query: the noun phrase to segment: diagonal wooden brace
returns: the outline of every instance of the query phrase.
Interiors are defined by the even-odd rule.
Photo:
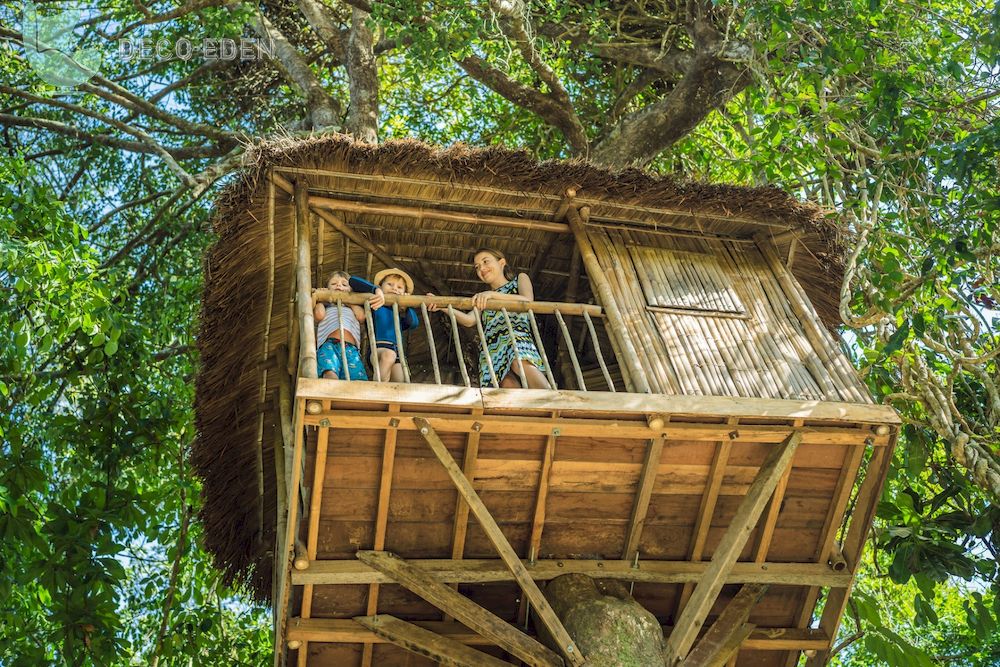
[[[715,550],[710,564],[678,619],[675,627],[668,638],[665,653],[665,665],[671,667],[687,656],[728,576],[753,531],[779,480],[790,465],[802,437],[801,431],[796,430],[770,452],[760,468],[730,524]]]
[[[384,639],[413,653],[433,659],[440,665],[451,667],[513,667],[509,663],[467,646],[455,640],[425,629],[390,615],[355,616],[354,620]]]
[[[681,667],[724,667],[732,655],[737,652],[742,641],[748,637],[755,626],[746,622],[753,608],[767,591],[767,585],[759,584],[749,584],[743,586],[735,597],[729,603],[710,628],[681,664]]]
[[[435,455],[443,466],[469,508],[496,549],[500,557],[511,572],[535,611],[536,615],[554,639],[568,664],[579,667],[586,661],[580,651],[552,609],[549,603],[513,549],[496,522],[437,434],[426,419],[414,416],[413,421]]]

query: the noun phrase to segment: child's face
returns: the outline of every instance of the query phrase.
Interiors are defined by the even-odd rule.
[[[388,293],[402,295],[406,293],[406,284],[402,277],[397,275],[388,275],[382,282],[380,286],[384,293]]]
[[[329,290],[342,292],[352,292],[348,279],[342,276],[334,276],[330,278],[328,285]]]
[[[488,252],[481,252],[476,255],[474,259],[474,267],[477,275],[484,283],[491,284],[498,279],[503,278],[503,270],[506,263],[505,259],[498,259]]]

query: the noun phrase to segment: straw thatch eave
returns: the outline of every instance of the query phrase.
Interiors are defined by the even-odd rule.
[[[315,170],[308,178],[311,193],[367,201],[393,200],[413,206],[494,213],[529,220],[550,221],[566,188],[575,188],[580,202],[590,206],[592,223],[609,224],[623,219],[644,228],[747,238],[762,234],[780,239],[779,253],[788,254],[794,231],[797,235],[793,269],[828,327],[840,322],[836,303],[842,274],[843,240],[836,227],[816,208],[772,187],[752,188],[685,182],[636,170],[613,172],[579,160],[538,162],[525,151],[457,145],[443,150],[410,139],[371,146],[337,134],[300,140],[284,139],[259,143],[247,151],[242,175],[219,196],[213,227],[218,238],[205,259],[205,281],[198,340],[202,361],[196,384],[196,440],[191,459],[203,479],[205,544],[230,582],[244,582],[259,600],[269,598],[274,542],[274,450],[280,447],[274,403],[275,347],[288,340],[287,308],[293,252],[291,219],[278,217],[271,229],[267,224],[268,173],[274,169]],[[405,256],[410,235],[440,230],[450,238],[423,255],[457,267],[469,259],[444,247],[461,237],[473,249],[477,235],[489,237],[499,230],[486,225],[453,225],[366,215],[352,220],[361,229],[391,228],[400,240],[391,253]],[[508,234],[505,251],[515,253],[526,270],[536,255],[555,249],[535,292],[542,298],[559,299],[569,258],[555,233],[528,229]],[[474,286],[452,277],[448,287],[455,293],[472,293]],[[262,368],[274,369],[261,383]],[[586,299],[589,288],[584,287],[578,298]]]

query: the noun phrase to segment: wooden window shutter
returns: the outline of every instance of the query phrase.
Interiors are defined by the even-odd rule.
[[[653,308],[675,309],[709,313],[745,314],[745,309],[729,278],[716,257],[710,254],[630,245],[628,249],[639,278],[647,304]]]

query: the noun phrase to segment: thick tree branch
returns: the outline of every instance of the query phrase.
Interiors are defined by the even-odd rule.
[[[369,143],[378,143],[378,81],[376,63],[373,46],[374,42],[373,34],[367,23],[370,14],[355,7],[352,11],[352,18],[350,34],[348,42],[346,63],[349,81],[350,103],[346,125],[347,132],[359,140]]]
[[[591,152],[591,160],[612,167],[645,166],[660,153],[685,136],[710,113],[721,106],[749,84],[750,76],[746,67],[720,60],[710,53],[702,52],[696,56],[684,76],[669,94],[658,101],[624,117],[613,126],[608,134]]]
[[[589,143],[578,121],[572,113],[553,98],[533,88],[512,79],[477,56],[467,56],[458,63],[468,74],[514,104],[534,113],[561,131],[576,154],[586,154]]]
[[[317,0],[297,0],[300,10],[307,20],[309,24],[324,43],[338,62],[344,63],[347,59],[347,48],[344,42],[343,31],[335,25],[330,15],[329,8],[324,5]]]
[[[296,49],[285,37],[265,16],[258,14],[253,22],[253,28],[262,38],[271,40],[274,47],[275,58],[274,63],[290,83],[298,89],[305,99],[311,127],[315,129],[333,128],[339,129],[342,113],[339,102],[329,95],[309,66]]]

